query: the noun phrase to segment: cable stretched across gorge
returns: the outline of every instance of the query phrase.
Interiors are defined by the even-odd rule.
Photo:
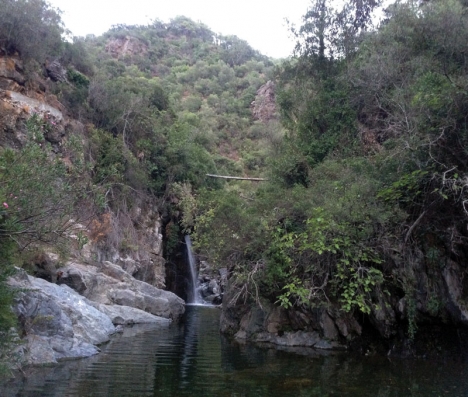
[[[260,181],[268,181],[268,179],[264,178],[256,178],[244,177],[226,176],[211,174],[206,174],[206,176],[216,178],[228,179],[241,180]]]

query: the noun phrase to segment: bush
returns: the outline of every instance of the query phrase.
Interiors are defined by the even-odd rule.
[[[68,221],[72,211],[75,200],[74,192],[67,175],[65,164],[53,154],[51,148],[44,142],[43,133],[49,128],[53,128],[52,124],[35,115],[28,121],[29,141],[23,149],[16,151],[9,149],[4,150],[0,156],[0,174],[2,182],[0,189],[0,200],[2,204],[0,239],[4,241],[14,240],[22,249],[34,242],[51,242],[63,236],[68,226]]]
[[[13,266],[18,260],[18,254],[39,244],[47,244],[62,245],[66,244],[68,231],[72,225],[71,218],[77,198],[75,194],[76,190],[68,176],[65,164],[53,154],[50,146],[46,144],[43,135],[47,130],[54,127],[53,122],[34,114],[27,123],[29,141],[23,148],[17,151],[5,148],[0,154],[0,341],[0,365],[4,360],[11,361],[11,327],[15,325],[15,318],[11,312],[11,306],[13,293],[6,284],[6,280],[13,272]]]
[[[0,48],[2,48],[9,54],[14,54],[17,50],[24,60],[35,60],[41,63],[49,56],[58,55],[62,48],[61,34],[65,31],[58,12],[53,8],[44,0],[0,0]]]

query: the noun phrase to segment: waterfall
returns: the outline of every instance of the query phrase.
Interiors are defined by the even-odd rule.
[[[185,241],[187,249],[188,264],[190,268],[191,286],[191,296],[188,297],[188,303],[193,304],[202,304],[204,303],[199,292],[198,288],[198,279],[196,267],[196,262],[192,250],[192,245],[191,240],[189,235],[185,235]]]

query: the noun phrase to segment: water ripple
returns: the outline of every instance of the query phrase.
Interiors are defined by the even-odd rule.
[[[166,328],[154,326],[138,326],[127,329],[102,348],[102,352],[97,356],[84,360],[65,362],[50,368],[31,368],[11,382],[0,388],[1,396],[52,397],[59,396],[79,397],[188,396],[218,397],[297,396],[373,396],[384,397],[449,395],[455,397],[468,395],[468,369],[465,363],[448,362],[440,363],[425,361],[395,360],[391,362],[383,357],[357,357],[346,354],[325,354],[305,349],[299,349],[300,355],[265,347],[237,344],[222,337],[218,331],[219,310],[205,307],[188,307],[186,321]]]

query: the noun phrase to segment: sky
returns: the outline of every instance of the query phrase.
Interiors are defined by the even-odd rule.
[[[54,7],[59,8],[62,12],[62,19],[66,27],[71,31],[74,36],[85,36],[89,34],[99,35],[105,32],[114,24],[146,24],[153,20],[158,19],[167,22],[174,17],[182,15],[203,23],[216,33],[220,33],[224,35],[235,35],[249,43],[253,48],[270,57],[279,58],[290,56],[295,43],[288,30],[285,19],[300,24],[301,16],[305,14],[311,0],[133,0],[47,0]]]

